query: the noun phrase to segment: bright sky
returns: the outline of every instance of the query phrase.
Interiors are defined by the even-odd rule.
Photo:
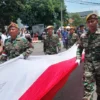
[[[66,1],[76,1],[74,0],[65,0],[65,3],[67,7],[67,11],[70,12],[78,12],[92,10],[97,10],[100,14],[100,4],[99,6],[87,5],[80,4],[76,3],[80,1],[92,2],[95,3],[100,3],[100,0],[94,0],[96,1],[92,0],[75,0],[78,1],[75,3],[71,3]]]

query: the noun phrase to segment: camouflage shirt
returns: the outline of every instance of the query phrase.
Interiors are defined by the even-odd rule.
[[[61,48],[60,47],[59,37],[57,36],[52,35],[52,36],[47,35],[45,39],[44,40],[44,47],[45,51],[44,52],[48,54],[54,54],[58,53],[57,48]]]
[[[77,42],[79,38],[77,34],[75,33],[71,34],[69,34],[68,37],[68,45],[69,47],[73,46],[75,42]]]
[[[82,34],[81,37],[80,43],[77,50],[77,59],[81,59],[81,55],[84,48],[85,50],[85,60],[90,61],[99,61],[100,63],[100,29],[96,29],[98,30],[94,33],[90,33],[90,32],[89,30],[86,34]]]
[[[23,54],[24,58],[26,58],[33,52],[33,48],[32,44],[28,42],[26,38],[24,38],[17,36],[17,38],[13,40],[10,38],[5,41],[4,48],[3,54],[4,53],[3,55],[2,53],[1,60],[3,62],[10,59],[14,58],[20,55],[21,54]]]

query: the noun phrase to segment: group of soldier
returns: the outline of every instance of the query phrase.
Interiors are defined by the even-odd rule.
[[[32,43],[32,39],[31,36],[25,28],[23,28],[19,30],[19,28],[17,24],[13,22],[10,22],[12,23],[8,26],[7,33],[6,31],[2,32],[1,39],[0,39],[1,44],[0,49],[0,63],[2,63],[10,59],[14,58],[18,56],[22,56],[26,59],[30,53],[31,54],[33,52],[33,48],[34,48]],[[59,35],[58,34],[54,34],[54,27],[52,26],[47,26],[45,30],[46,31],[46,35],[47,36],[43,37],[43,45],[44,53],[50,55],[59,53],[61,50],[61,43],[59,37]],[[73,44],[79,40],[79,38],[78,34],[75,33],[75,27],[72,27],[72,25],[68,31],[66,28],[60,30],[60,34],[61,36],[60,38],[62,39],[64,47],[67,49],[71,47]]]
[[[88,27],[88,31],[87,32],[83,30],[84,25],[83,27],[81,24],[80,29],[79,31],[78,29],[78,33],[75,33],[75,27],[71,27],[66,30],[66,28],[63,29],[65,30],[60,30],[60,31],[62,35],[61,37],[64,45],[67,44],[67,47],[65,48],[69,48],[75,43],[76,43],[78,47],[77,49],[76,58],[76,64],[77,62],[80,66],[81,61],[81,57],[83,49],[84,49],[85,53],[84,70],[83,80],[84,88],[84,95],[83,100],[93,100],[94,85],[96,82],[97,92],[97,96],[98,94],[97,100],[100,100],[100,30],[98,27],[98,16],[95,14],[89,14],[86,18],[86,23]],[[7,33],[8,31],[8,35],[6,38],[5,33],[4,31],[2,37],[4,40],[3,42],[0,36],[0,63],[2,63],[6,61],[19,56],[19,58],[24,59],[26,59],[33,51],[34,47],[32,43],[32,39],[31,39],[30,35],[24,32],[25,30],[23,29],[20,31],[17,24],[13,22],[8,26]],[[59,38],[59,35],[55,34],[53,34],[54,32],[54,27],[52,26],[47,26],[46,29],[46,35],[47,36],[43,37],[43,41],[44,53],[47,54],[51,55],[52,54],[56,54],[61,50],[61,46]]]
[[[68,28],[66,27],[62,28],[56,32],[56,34],[54,34],[55,32],[54,31],[54,27],[52,26],[47,26],[45,32],[46,30],[46,36],[43,38],[44,42],[44,50],[45,54],[56,54],[61,51],[61,44],[60,39],[63,43],[63,47],[67,49],[68,49],[73,45],[76,43],[78,43],[78,42],[80,38],[80,34],[85,33],[85,32],[81,30],[79,31],[78,29],[78,33],[75,33],[76,30],[75,27],[72,26]],[[84,26],[82,26],[83,28],[84,31]]]
[[[67,48],[71,47],[72,45],[76,43],[77,47],[78,46],[76,54],[76,64],[77,62],[79,66],[82,60],[81,59],[81,58],[83,50],[84,48],[85,55],[84,68],[83,81],[84,89],[84,93],[83,100],[93,100],[94,89],[94,85],[96,85],[97,99],[98,100],[100,100],[100,28],[98,26],[98,16],[96,14],[92,13],[93,14],[89,14],[86,18],[87,29],[89,30],[85,30],[83,25],[80,25],[80,28],[76,33],[75,28],[76,27],[71,27],[67,30],[67,34],[63,34],[66,33],[66,29],[65,27],[63,31],[61,31],[62,37],[61,37],[63,41],[64,47],[66,42],[67,46]],[[57,50],[60,50],[56,48],[58,46],[60,48],[60,44],[59,40],[57,36],[53,36],[52,32],[53,30],[53,26],[48,26],[46,29],[47,33],[47,37],[48,38],[44,39],[44,48],[45,46],[44,52],[49,53],[47,54],[52,54],[57,53]]]

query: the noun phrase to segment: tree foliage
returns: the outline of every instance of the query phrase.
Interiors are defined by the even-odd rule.
[[[8,25],[11,21],[15,21],[20,17],[23,23],[28,25],[31,26],[35,24],[39,24],[44,23],[42,24],[48,25],[56,23],[57,25],[60,24],[61,16],[61,1],[63,5],[63,20],[66,20],[66,16],[68,15],[66,9],[65,5],[64,4],[64,0],[0,0],[0,21],[2,25]]]
[[[29,25],[39,24],[42,23],[46,25],[52,24],[57,23],[55,24],[60,24],[61,14],[61,0],[47,0],[49,1],[45,0],[29,0],[29,3],[28,1],[26,5],[25,9],[26,8],[23,13],[20,17],[21,17],[22,20],[23,18],[23,22],[28,24]],[[64,4],[64,0],[63,3],[63,13],[64,17],[63,17],[64,19],[67,14],[66,11],[66,8]]]
[[[24,8],[25,0],[0,0],[0,21],[2,25],[6,25],[4,24],[8,25],[10,22],[11,21],[15,21],[19,15],[20,13],[21,12],[22,12]]]
[[[73,23],[71,23],[72,26],[76,26],[77,27],[81,24],[85,24],[86,20],[85,22],[85,18],[79,17],[81,16],[77,13],[72,13],[71,15],[70,13],[70,18],[74,19],[73,20]]]

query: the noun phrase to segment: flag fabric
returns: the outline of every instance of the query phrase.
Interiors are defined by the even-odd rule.
[[[29,58],[25,60],[18,57],[8,61],[0,65],[0,100],[52,100],[55,95],[62,87],[65,83],[72,72],[77,66],[77,63],[75,63],[76,57],[76,52],[77,46],[75,45],[68,50],[64,52],[58,54],[52,55],[31,56]]]

